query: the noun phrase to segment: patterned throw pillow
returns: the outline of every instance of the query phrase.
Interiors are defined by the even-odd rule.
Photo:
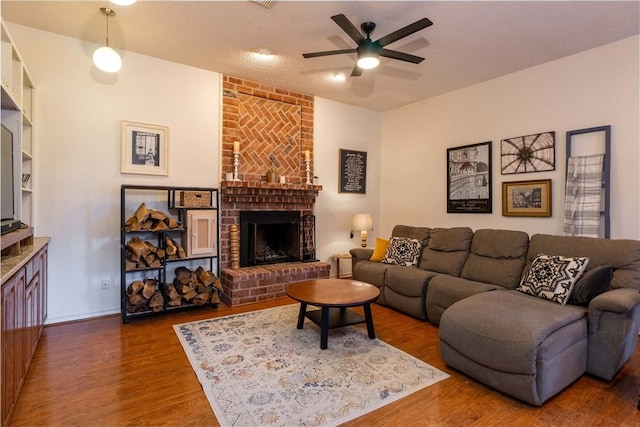
[[[530,268],[522,279],[517,290],[527,294],[550,300],[564,305],[566,304],[574,285],[583,273],[588,263],[589,258],[583,257],[572,257],[552,256],[539,254],[532,263]]]
[[[386,254],[382,261],[384,263],[389,264],[393,264],[412,267],[417,267],[420,258],[422,246],[419,240],[416,239],[393,237],[389,241],[389,245]]]

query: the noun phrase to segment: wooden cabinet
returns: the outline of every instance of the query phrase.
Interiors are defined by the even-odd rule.
[[[133,318],[154,315],[158,313],[189,308],[210,303],[217,307],[219,300],[218,290],[211,288],[211,283],[199,285],[185,277],[185,268],[194,273],[203,269],[212,273],[207,277],[219,276],[220,264],[218,249],[219,193],[217,188],[121,185],[121,313],[123,322],[127,323]],[[139,221],[136,214],[143,216],[140,209],[143,203],[147,212],[155,211],[155,218],[168,216],[174,228],[153,223],[153,219]],[[184,193],[203,196],[191,201]],[[147,254],[144,247],[139,246],[141,240],[151,253]],[[134,228],[130,222],[138,223]],[[142,282],[146,288],[140,288]],[[176,253],[175,247],[181,248]],[[209,298],[204,297],[209,293]]]
[[[25,379],[43,329],[47,311],[46,304],[48,238],[36,238],[33,245],[24,247],[21,255],[6,258],[2,260],[1,323],[0,333],[1,397],[0,401],[1,425],[7,425]]]
[[[217,220],[217,210],[187,210],[187,246],[186,251],[188,257],[199,256],[213,256],[217,255],[217,231],[218,227]]]

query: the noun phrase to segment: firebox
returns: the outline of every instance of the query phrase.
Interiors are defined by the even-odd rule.
[[[296,261],[300,260],[300,242],[301,238],[300,227],[300,211],[240,211],[240,267]]]

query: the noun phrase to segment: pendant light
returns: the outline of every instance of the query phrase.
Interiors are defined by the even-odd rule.
[[[95,50],[93,54],[93,61],[97,68],[105,72],[112,73],[119,71],[122,65],[122,61],[119,55],[116,51],[109,47],[109,31],[108,20],[110,16],[114,16],[116,12],[111,9],[102,7],[100,11],[106,15],[106,45]]]

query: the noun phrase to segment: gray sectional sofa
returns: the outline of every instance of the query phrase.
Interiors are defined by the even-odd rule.
[[[373,284],[381,289],[379,303],[439,326],[440,350],[445,363],[498,390],[533,405],[540,405],[566,387],[586,372],[606,380],[611,380],[632,354],[637,344],[640,319],[640,241],[620,239],[616,240],[536,234],[530,237],[522,231],[486,229],[473,231],[467,227],[435,228],[396,225],[391,236],[418,240],[422,249],[418,265],[413,267],[369,261],[374,249],[362,248],[352,249],[353,278]],[[583,305],[562,304],[523,293],[516,289],[538,254],[589,257],[586,272],[605,266],[613,270],[610,288]]]

